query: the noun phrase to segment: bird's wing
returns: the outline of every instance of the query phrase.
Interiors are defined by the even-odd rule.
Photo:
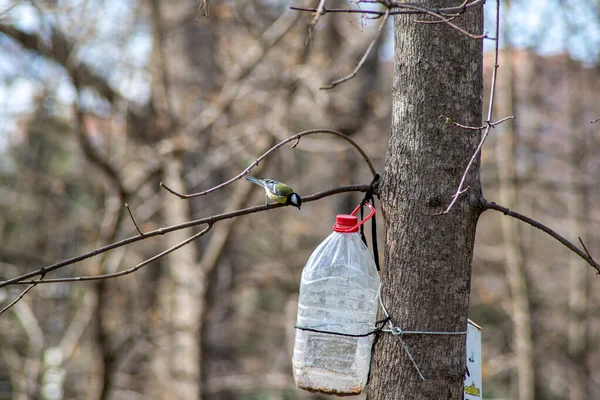
[[[276,186],[279,182],[275,180],[269,179],[265,179],[264,181],[263,179],[264,185],[264,187],[270,192],[278,195]]]
[[[293,193],[293,189],[287,185],[280,182],[274,181],[273,186],[273,188],[269,187],[269,190],[278,195],[279,196],[286,197]]]

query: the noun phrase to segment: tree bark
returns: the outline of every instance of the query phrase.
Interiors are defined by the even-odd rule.
[[[466,181],[467,192],[462,195],[448,214],[441,214],[457,187],[461,176],[480,139],[477,131],[467,131],[443,122],[439,117],[445,115],[466,125],[477,126],[481,125],[482,93],[482,41],[469,38],[445,25],[424,25],[412,23],[413,17],[400,16],[395,18],[395,74],[393,86],[392,128],[380,192],[386,231],[385,261],[382,270],[382,298],[395,324],[405,330],[456,332],[466,330],[470,288],[471,265],[477,219],[480,214],[481,188],[479,174],[479,158],[472,166]],[[462,399],[465,370],[465,335],[406,335],[402,338],[426,379],[421,381],[402,346],[400,338],[384,334],[377,345],[373,361],[369,399]],[[483,10],[470,10],[455,21],[470,32],[482,32]],[[418,1],[422,6],[443,6],[440,1]]]

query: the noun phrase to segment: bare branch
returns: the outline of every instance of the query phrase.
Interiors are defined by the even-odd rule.
[[[366,154],[359,145],[346,135],[338,131],[327,129],[315,129],[302,132],[288,138],[282,141],[270,149],[257,159],[241,173],[227,181],[204,191],[191,194],[182,194],[175,191],[167,186],[162,182],[159,185],[174,195],[182,199],[186,199],[200,196],[204,196],[210,193],[220,189],[244,177],[265,158],[270,154],[287,143],[294,141],[292,148],[296,147],[300,138],[304,136],[322,133],[335,135],[342,138],[350,143],[361,155],[368,165],[374,177],[376,172],[372,163]]]
[[[380,1],[365,1],[363,0],[358,3],[373,3],[381,5],[382,4],[391,10],[389,15],[414,14],[422,14],[424,13],[405,6],[414,7],[420,5],[413,3],[394,2],[390,1],[384,3]],[[486,0],[475,0],[470,2],[466,1],[457,6],[440,8],[435,10],[442,15],[449,17],[457,14],[461,14],[471,8],[483,5]],[[328,9],[324,8],[321,14],[334,13],[349,13],[368,14],[381,16],[385,15],[385,11],[379,10],[347,9]],[[316,8],[290,6],[290,9],[298,11],[313,12],[317,12]]]
[[[23,290],[20,295],[1,310],[0,311],[0,315],[7,311],[12,307],[18,303],[29,291],[39,283],[39,280],[38,281],[34,281],[30,283],[30,286]],[[42,280],[44,276],[44,274],[41,275],[43,276],[39,279],[41,280]]]
[[[60,278],[42,280],[36,283],[47,283],[70,282],[95,281],[119,277],[130,274],[153,262],[182,247],[207,233],[212,228],[212,224],[208,224],[206,228],[183,241],[182,241],[166,250],[152,257],[147,259],[133,267],[120,271],[112,273],[98,275],[67,278]]]
[[[437,9],[427,8],[415,3],[393,2],[389,1],[376,3],[383,5],[387,8],[386,11],[376,10],[348,9],[329,9],[325,8],[322,0],[318,8],[294,7],[290,7],[292,10],[312,12],[316,13],[315,18],[326,13],[352,13],[367,14],[383,16],[387,13],[390,15],[411,14],[422,14],[431,16],[439,19],[438,23],[443,23],[471,38],[476,39],[481,39],[488,38],[487,34],[475,35],[450,21],[472,7],[481,5],[485,2],[482,0],[476,0],[471,3],[464,1],[461,6]],[[372,3],[367,1],[361,1],[358,3]],[[414,21],[421,24],[424,21]]]
[[[457,18],[457,16],[453,16],[443,20],[433,21],[419,20],[415,20],[412,22],[419,24],[429,25],[442,24],[453,20]]]
[[[445,123],[454,125],[455,126],[465,129],[470,130],[480,131],[487,128],[490,124],[492,128],[508,120],[515,119],[515,117],[513,116],[508,116],[494,122],[488,122],[487,121],[485,125],[479,127],[469,126],[458,123],[454,121],[448,117],[444,116],[440,116],[440,118],[444,118],[445,119]]]
[[[600,118],[598,118],[592,121],[590,121],[591,124],[595,123],[599,121],[600,121]]]
[[[318,21],[320,17],[320,16],[324,14],[326,0],[320,0],[318,5],[314,12],[314,17],[310,24],[308,26],[308,32],[307,37],[305,41],[305,47],[309,43],[312,38],[312,32]]]
[[[488,110],[487,121],[491,121],[492,119],[494,100],[495,102],[495,94],[497,75],[497,71],[499,67],[498,58],[499,60],[499,41],[500,19],[500,0],[496,0],[496,18],[495,41],[494,64],[490,93],[490,96]]]
[[[443,23],[465,35],[473,39],[483,39],[488,38],[487,34],[483,34],[477,35],[469,32],[463,28],[450,21],[457,16],[452,16],[448,17],[435,10],[429,9],[418,5],[404,4],[407,9],[413,9],[422,13],[439,19],[438,23]],[[414,21],[417,23],[422,23],[422,21]]]
[[[128,203],[125,203],[125,206],[134,225],[136,229],[139,233],[139,234],[143,236],[143,234],[139,227],[138,226],[133,215],[129,206]]]
[[[331,89],[338,85],[351,79],[355,76],[366,60],[372,49],[377,41],[381,35],[383,28],[386,24],[388,20],[390,14],[388,9],[386,9],[384,17],[380,24],[374,37],[370,43],[366,51],[361,59],[352,72],[348,75],[333,82],[326,86],[323,86],[319,89],[326,90]]]
[[[20,295],[0,311],[0,315],[7,311],[23,298],[27,292],[33,288],[37,284],[32,284],[29,286],[24,290],[22,292]]]
[[[178,230],[204,224],[213,225],[218,221],[272,209],[280,208],[286,206],[278,204],[270,204],[266,207],[262,205],[216,215],[163,228],[125,239],[91,251],[86,253],[36,270],[5,281],[0,282],[0,288],[16,283],[27,284],[56,282],[51,280],[27,281],[25,280],[39,275],[43,275],[68,265],[71,265],[84,260],[117,248],[148,238],[166,234]],[[302,198],[304,203],[318,200],[322,198],[341,193],[352,192],[356,191],[361,192],[366,192],[370,187],[370,185],[347,185],[319,192]],[[65,280],[57,280],[62,283]]]
[[[457,200],[460,194],[464,193],[463,186],[465,182],[468,172],[480,153],[484,143],[491,129],[494,125],[491,124],[495,95],[497,75],[497,71],[499,66],[498,62],[499,54],[499,38],[500,16],[500,0],[496,0],[497,5],[496,10],[495,49],[494,62],[494,66],[490,92],[490,96],[487,119],[487,126],[476,149],[468,163],[462,176],[460,182],[456,191],[452,197],[452,200],[443,213],[448,213]]]
[[[484,211],[490,209],[501,212],[505,215],[515,218],[543,231],[551,236],[582,258],[600,274],[600,265],[591,256],[585,247],[582,242],[585,252],[580,250],[580,249],[562,236],[543,224],[531,218],[513,211],[507,208],[492,202],[482,199],[481,204]]]
[[[199,18],[201,15],[206,18],[210,19],[210,0],[200,0],[200,3],[197,9],[195,22],[197,22]]]
[[[590,259],[593,259],[587,248],[584,243],[582,239],[580,238],[582,237],[578,237],[579,240],[582,246],[583,247],[586,254]]]

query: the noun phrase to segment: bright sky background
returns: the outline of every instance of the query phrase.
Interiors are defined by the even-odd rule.
[[[572,57],[590,65],[600,61],[600,0],[512,0],[512,9],[504,14],[501,25],[513,46],[523,48],[530,48],[541,54],[549,55],[568,51]],[[72,0],[66,4],[80,5],[72,15],[78,21],[91,19],[98,24],[72,24],[61,16],[49,14],[47,18],[53,22],[78,27],[83,33],[90,26],[95,25],[94,35],[97,39],[92,42],[80,42],[76,56],[101,70],[107,64],[113,66],[110,81],[131,99],[144,99],[148,94],[149,75],[144,69],[151,51],[151,33],[143,30],[134,32],[126,46],[126,56],[110,39],[116,34],[121,34],[134,25],[132,8],[136,5],[135,0],[111,0],[99,2]],[[32,99],[44,83],[50,82],[60,100],[66,103],[71,102],[74,94],[66,76],[56,67],[34,56],[22,57],[19,47],[10,40],[0,35],[0,44],[5,51],[0,56],[0,119],[4,120],[0,133],[0,152],[12,119],[32,108]],[[19,5],[4,13],[3,11],[16,1],[0,0],[0,21],[7,21],[8,16],[20,28],[31,32],[44,31],[44,25],[33,6],[28,1],[18,1]],[[486,16],[486,30],[490,36],[494,36],[496,0],[487,0],[485,8]],[[393,44],[390,39],[383,50],[382,58],[391,57]],[[494,46],[494,41],[484,40],[484,48],[491,51]],[[289,1],[292,5],[298,1]]]
[[[568,52],[572,57],[589,65],[600,61],[600,1],[596,0],[512,0],[512,6],[510,10],[501,9],[501,29],[505,31],[512,46],[520,48],[530,48],[541,54],[546,55]],[[496,9],[496,0],[487,0],[485,7],[486,21],[486,29],[492,37],[495,29]],[[486,50],[493,50],[494,45],[493,41],[485,41]],[[501,41],[500,46],[506,44]]]

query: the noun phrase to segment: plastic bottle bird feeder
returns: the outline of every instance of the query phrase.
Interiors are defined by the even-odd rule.
[[[380,279],[372,256],[358,234],[359,226],[375,215],[375,209],[366,202],[371,211],[370,215],[359,223],[355,215],[359,208],[350,215],[338,215],[332,233],[315,250],[304,267],[301,280],[293,358],[293,372],[297,387],[310,391],[340,395],[356,395],[362,391],[367,381],[370,365],[372,345],[377,314]]]

